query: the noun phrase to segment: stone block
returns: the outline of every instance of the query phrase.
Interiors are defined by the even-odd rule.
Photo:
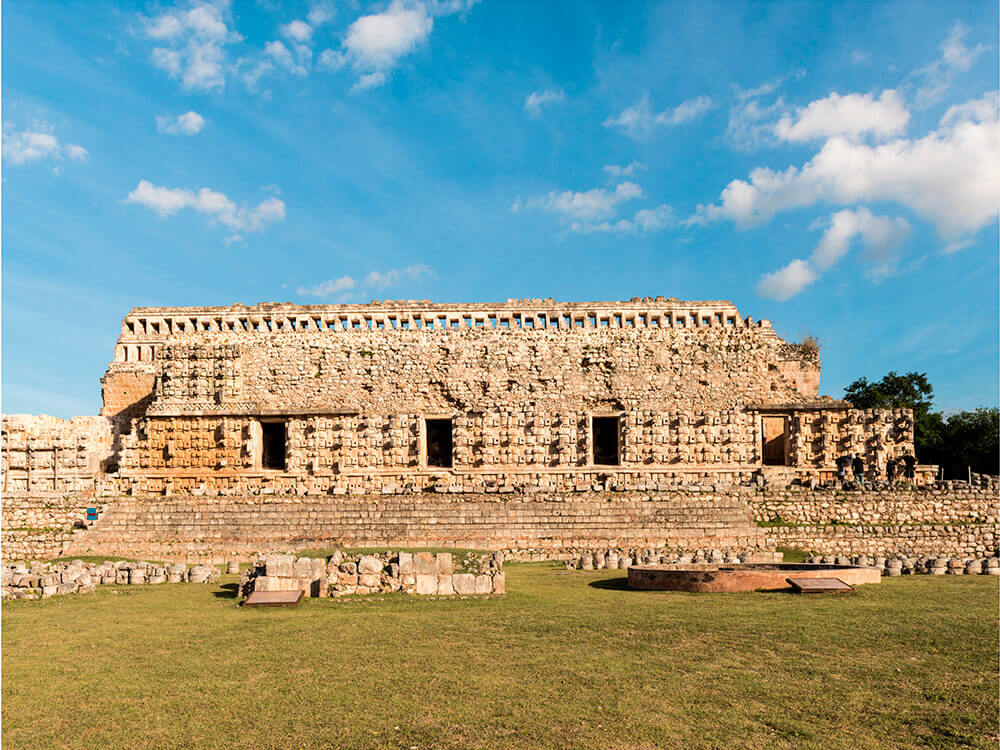
[[[416,584],[416,593],[422,595],[436,595],[438,592],[438,575],[418,574],[415,576]]]
[[[271,555],[266,559],[265,568],[267,577],[292,577],[294,574],[293,565],[294,567],[294,559],[292,555]]]
[[[449,576],[454,572],[453,557],[452,553],[439,553],[436,555],[437,571],[440,576]]]
[[[476,594],[490,594],[492,590],[492,583],[491,576],[483,574],[475,577],[475,581],[474,586]]]
[[[382,560],[374,556],[362,556],[358,564],[358,572],[363,575],[380,574],[384,568],[384,564]]]
[[[303,557],[296,560],[293,564],[293,576],[300,578],[312,578],[312,559]]]
[[[400,552],[398,556],[399,576],[404,578],[413,575],[413,554],[405,552]]]
[[[422,552],[414,554],[414,572],[418,575],[432,575],[436,576],[438,572],[436,560],[434,554],[426,552]]]
[[[452,584],[456,594],[463,595],[471,595],[476,593],[476,587],[475,576],[471,574],[463,573],[461,574],[453,574],[452,579]]]
[[[358,585],[361,586],[373,588],[377,588],[381,582],[381,576],[374,574],[362,574],[358,576]]]
[[[502,572],[492,577],[492,593],[497,594],[505,594],[505,573]]]
[[[439,575],[438,578],[437,594],[442,596],[447,595],[454,595],[455,593],[452,583],[452,577],[451,573],[446,575]]]

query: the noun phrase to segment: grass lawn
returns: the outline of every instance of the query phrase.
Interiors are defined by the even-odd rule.
[[[707,594],[627,591],[620,571],[568,572],[552,564],[507,565],[507,597],[491,599],[440,600],[399,595],[308,601],[299,609],[241,610],[233,597],[233,576],[218,583],[103,588],[94,594],[2,605],[2,739],[4,748],[424,748],[433,747],[516,748],[801,747],[832,748],[997,747],[998,579],[991,577],[905,577],[862,588],[853,596],[805,596],[779,593]]]

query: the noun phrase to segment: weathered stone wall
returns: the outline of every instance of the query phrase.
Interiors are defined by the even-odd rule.
[[[1,432],[3,493],[66,492],[93,491],[104,467],[102,463],[112,456],[113,432],[111,420],[103,417],[76,417],[66,420],[46,415],[18,415],[3,415]]]
[[[88,507],[95,507],[102,513],[104,500],[95,500],[91,493],[81,492],[71,493],[35,492],[29,495],[21,493],[5,493],[0,501],[0,524],[4,559],[46,559],[59,556],[70,541],[75,530],[84,528],[86,524],[86,512]]]
[[[354,551],[335,550],[330,556],[321,558],[295,557],[291,555],[273,554],[257,560],[242,574],[239,589],[244,596],[256,591],[302,591],[305,597],[320,597],[393,592],[423,595],[453,596],[505,594],[505,575],[503,571],[503,557],[501,553],[439,552],[373,552],[365,554]]]
[[[779,546],[811,551],[818,554],[849,555],[953,555],[963,557],[983,557],[997,554],[998,540],[996,524],[970,524],[966,525],[925,524],[921,525],[892,525],[870,526],[822,525],[766,528],[767,536]]]
[[[998,546],[998,497],[995,485],[988,488],[926,488],[915,490],[851,491],[799,491],[756,493],[747,496],[756,521],[767,526],[761,530],[777,545],[812,551],[820,554],[869,555],[954,555],[981,556],[995,554]]]
[[[998,497],[996,491],[979,489],[939,489],[930,487],[922,489],[839,491],[829,490],[807,491],[778,491],[763,493],[747,493],[746,497],[757,522],[772,524],[812,525],[848,524],[858,525],[998,523]]]
[[[485,549],[515,548],[559,550],[565,547],[630,546],[722,547],[739,548],[755,547],[762,541],[745,503],[724,493],[535,493],[530,495],[430,494],[407,496],[263,496],[251,498],[214,497],[120,498],[91,531],[75,540],[69,554],[135,554],[169,558],[225,552],[245,553],[274,548],[296,549],[347,546],[447,547]]]

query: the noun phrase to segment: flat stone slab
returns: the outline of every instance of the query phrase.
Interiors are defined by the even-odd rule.
[[[296,590],[294,591],[254,591],[244,601],[243,606],[255,607],[256,606],[298,606],[304,595],[302,590]]]
[[[822,593],[840,593],[838,594],[850,593],[854,591],[853,587],[838,578],[787,578],[788,582],[796,592],[809,594]]]
[[[688,563],[677,564],[630,566],[628,570],[628,584],[630,588],[641,590],[667,590],[697,592],[741,592],[767,590],[792,590],[790,579],[830,579],[835,578],[845,585],[855,585],[878,583],[882,576],[879,568],[859,566],[798,563],[750,563],[744,564]]]

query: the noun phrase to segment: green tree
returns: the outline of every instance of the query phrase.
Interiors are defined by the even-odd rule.
[[[901,375],[891,371],[879,381],[868,381],[866,377],[858,379],[845,388],[844,399],[858,409],[883,409],[906,408],[913,410],[914,420],[914,437],[916,456],[923,463],[934,463],[941,445],[944,422],[940,413],[931,412],[933,389],[924,373],[912,372]]]
[[[946,475],[951,478],[965,478],[969,467],[975,472],[996,475],[1000,472],[1000,445],[998,439],[1000,432],[1000,410],[996,408],[981,407],[971,411],[958,412],[949,416],[945,425],[945,434],[943,440],[948,447],[942,461]]]

